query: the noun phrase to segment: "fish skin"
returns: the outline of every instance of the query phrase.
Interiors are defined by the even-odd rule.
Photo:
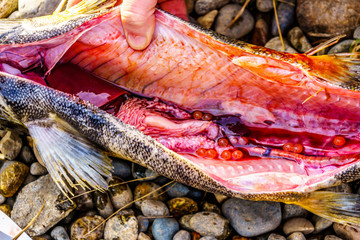
[[[4,73],[0,73],[0,92],[3,98],[3,106],[12,113],[11,116],[25,124],[30,122],[48,118],[50,113],[54,113],[68,123],[91,141],[112,154],[135,162],[145,166],[161,174],[178,181],[210,192],[214,192],[250,200],[266,200],[288,202],[300,202],[311,195],[306,192],[355,179],[360,177],[359,162],[333,176],[329,176],[326,180],[308,188],[303,191],[264,192],[259,194],[245,193],[230,189],[221,184],[214,176],[210,177],[189,160],[167,149],[159,143],[130,126],[121,122],[113,116],[89,104],[83,102],[71,96],[24,79]],[[35,27],[32,32],[22,26],[15,25],[21,29],[14,28],[10,31],[1,33],[0,42],[4,45],[12,44],[14,46],[26,43],[30,43],[60,36],[66,32],[77,29],[85,24],[100,22],[106,18],[106,14],[102,15],[95,14],[80,17],[71,24],[61,23],[55,27],[58,31],[46,25],[42,26],[43,31],[38,31]],[[260,55],[273,55],[273,50],[266,51],[262,48],[249,48],[248,44],[221,37],[211,32],[204,32],[209,36],[221,40],[221,44],[227,44],[254,53],[255,50]],[[276,53],[276,57],[282,58],[287,61],[290,55],[283,53]],[[305,68],[303,62],[299,60],[299,66]],[[39,32],[33,36],[29,36],[35,32]]]

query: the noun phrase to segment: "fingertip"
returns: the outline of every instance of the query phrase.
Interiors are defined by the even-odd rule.
[[[145,49],[148,45],[149,44],[147,39],[146,36],[136,35],[132,33],[128,33],[130,34],[127,34],[127,41],[130,47],[134,49],[135,50],[141,50]]]

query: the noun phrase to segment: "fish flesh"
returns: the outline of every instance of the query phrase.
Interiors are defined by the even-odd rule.
[[[38,159],[46,166],[55,182],[65,194],[71,194],[71,188],[77,183],[84,187],[106,188],[107,184],[102,175],[110,177],[111,167],[108,155],[120,157],[147,167],[167,177],[203,190],[251,200],[267,200],[297,204],[319,215],[337,222],[360,224],[360,195],[314,191],[316,190],[360,178],[360,123],[359,62],[357,54],[341,54],[330,56],[312,56],[284,53],[230,39],[187,22],[160,10],[156,10],[156,28],[150,45],[143,51],[135,51],[128,46],[121,23],[120,7],[109,8],[96,1],[84,1],[65,11],[49,16],[23,20],[0,20],[0,85],[2,116],[27,128],[32,138]]]

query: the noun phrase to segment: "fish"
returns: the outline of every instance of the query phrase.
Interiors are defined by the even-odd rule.
[[[111,156],[122,158],[146,167],[168,178],[205,191],[256,201],[273,201],[296,204],[318,215],[337,222],[360,225],[360,198],[359,194],[339,193],[315,190],[355,180],[360,178],[360,112],[360,66],[358,54],[344,54],[316,56],[280,52],[229,38],[180,19],[159,9],[155,10],[156,28],[150,45],[144,51],[135,51],[127,44],[121,21],[120,5],[113,7],[114,1],[86,0],[64,11],[47,16],[21,20],[0,20],[0,111],[3,118],[27,129],[33,140],[34,150],[38,160],[47,168],[52,178],[64,194],[68,195],[78,186],[103,190],[107,188],[106,178],[111,178]]]

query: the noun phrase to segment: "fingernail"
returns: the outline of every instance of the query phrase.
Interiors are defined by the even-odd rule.
[[[134,34],[129,33],[127,36],[127,40],[130,47],[136,50],[143,50],[146,46],[147,40],[145,36],[134,35]]]

